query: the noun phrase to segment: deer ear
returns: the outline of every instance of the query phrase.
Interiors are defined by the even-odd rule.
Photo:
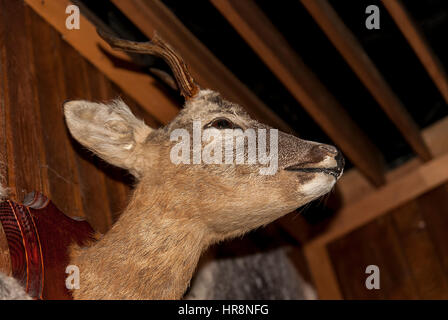
[[[108,104],[97,103],[79,100],[64,102],[64,111],[66,122],[70,132],[75,139],[83,145],[108,162],[116,166],[129,170],[138,177],[142,168],[138,168],[140,149],[146,138],[152,130],[143,121],[136,118],[125,103],[121,100],[116,100]]]

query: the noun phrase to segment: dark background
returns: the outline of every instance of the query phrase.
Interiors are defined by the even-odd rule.
[[[383,111],[317,25],[299,1],[284,1],[256,0],[257,4],[269,18],[298,54],[342,105],[384,155],[389,168],[393,168],[401,164],[413,156],[413,152]],[[366,0],[349,1],[334,0],[330,2],[347,26],[355,35],[388,83],[408,110],[418,125],[423,128],[448,115],[448,109],[446,104],[416,56],[380,1]],[[331,139],[319,128],[313,120],[209,1],[203,0],[188,1],[162,0],[168,6],[187,28],[245,84],[297,132],[303,138],[332,144]],[[415,1],[408,0],[403,2],[426,37],[430,45],[445,67],[448,68],[448,49],[445,44],[448,27],[448,1],[442,0]],[[133,40],[147,40],[119,10],[107,0],[93,1],[82,0],[81,10],[86,10],[121,36]],[[380,30],[368,30],[365,26],[366,13],[365,8],[372,4],[380,6]],[[150,57],[139,57],[135,60],[144,66],[161,65],[160,61],[156,61]],[[347,169],[352,166],[348,162]]]

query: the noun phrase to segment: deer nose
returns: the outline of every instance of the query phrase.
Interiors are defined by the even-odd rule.
[[[322,144],[318,146],[318,148],[329,156],[333,156],[333,157],[338,155],[339,153],[338,149],[330,145]]]
[[[345,160],[341,152],[338,151],[337,156],[336,154],[335,161],[336,159],[338,169],[342,171],[344,168],[345,164]]]

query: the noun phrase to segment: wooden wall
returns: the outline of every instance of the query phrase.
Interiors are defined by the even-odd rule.
[[[129,98],[63,40],[59,34],[22,1],[0,0],[0,159],[4,164],[1,168],[1,172],[5,179],[4,183],[10,188],[11,198],[20,202],[29,191],[40,191],[49,196],[63,212],[70,215],[86,217],[95,229],[104,232],[109,228],[126,201],[132,181],[131,177],[104,163],[84,149],[69,136],[63,117],[62,104],[66,99],[108,100],[121,96],[137,115],[144,118],[146,123],[154,127],[159,127],[158,123]]]
[[[339,285],[344,299],[448,299],[448,239],[447,235],[448,223],[448,185],[443,185],[413,200],[385,215],[329,244],[328,249],[338,280]],[[380,290],[367,290],[365,284],[365,280],[368,275],[364,271],[368,265],[378,265],[380,272]]]
[[[156,128],[160,125],[63,40],[59,34],[21,1],[0,0],[0,162],[0,173],[5,177],[3,182],[10,188],[12,199],[21,201],[29,191],[41,191],[50,197],[62,211],[69,215],[86,217],[95,229],[105,233],[125,204],[132,184],[132,178],[125,173],[104,163],[84,149],[69,136],[63,117],[62,104],[67,99],[107,100],[121,96],[137,115],[144,118],[147,124]],[[442,186],[422,196],[329,244],[328,250],[344,298],[354,299],[361,298],[448,298],[448,243],[446,233],[448,226],[448,186]],[[377,264],[381,271],[381,290],[367,290],[364,286],[366,265]]]

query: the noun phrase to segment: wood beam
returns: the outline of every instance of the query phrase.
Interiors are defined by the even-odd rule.
[[[446,103],[448,103],[448,77],[440,61],[432,50],[425,37],[403,5],[401,1],[397,0],[389,0],[385,1],[383,0],[382,2],[400,30],[411,46],[425,68],[442,95]]]
[[[400,100],[395,94],[385,80],[354,35],[347,27],[327,0],[301,0],[302,3],[326,35],[361,81],[366,87],[383,110],[395,125],[415,152],[421,159],[426,161],[432,158],[431,154],[423,139],[418,126],[412,118]]]
[[[437,187],[448,181],[448,153],[429,161],[422,165],[408,174],[391,182],[359,201],[342,209],[333,220],[328,229],[320,236],[305,244],[304,251],[320,299],[340,299],[342,295],[327,251],[327,244],[357,228],[362,226],[432,189]]]
[[[211,0],[214,5],[245,40],[296,99],[342,150],[345,154],[374,185],[380,185],[384,183],[384,166],[381,154],[356,124],[352,120],[345,110],[305,64],[289,45],[285,39],[253,1],[249,0],[242,1],[232,0]]]
[[[189,66],[193,76],[198,83],[203,87],[209,88],[218,91],[226,98],[241,105],[255,118],[277,128],[290,133],[295,132],[292,128],[268,107],[240,81],[185,27],[182,23],[161,1],[155,0],[111,0],[149,39],[153,36],[155,30],[179,53]]]
[[[389,184],[395,184],[396,190],[389,189],[386,191],[373,189],[357,170],[353,169],[345,174],[338,183],[344,206],[344,209],[339,212],[331,227],[318,237],[305,244],[304,249],[305,255],[321,299],[342,299],[338,283],[327,250],[327,245],[334,240],[390,211],[391,209],[411,200],[443,183],[439,179],[446,179],[446,170],[448,163],[441,161],[442,166],[432,167],[431,175],[424,172],[430,167],[423,167],[422,161],[415,158],[388,173],[386,177]],[[423,130],[423,137],[436,159],[442,159],[448,156],[448,118],[447,116]],[[294,230],[299,229],[290,225],[293,221],[288,219],[289,225],[280,224],[292,235],[300,241],[302,235],[295,235]],[[413,181],[417,186],[411,186],[409,176],[419,171],[418,176],[424,181],[423,186],[418,186],[421,180]],[[388,191],[391,195],[400,194],[398,198],[394,197],[383,206]],[[355,204],[362,200],[361,207],[367,207],[367,212]],[[398,185],[406,185],[403,190]],[[417,191],[416,188],[424,187]],[[441,177],[437,177],[440,172]]]
[[[347,205],[359,200],[371,193],[376,191],[355,167],[345,173],[338,182],[337,186],[341,199],[342,206]],[[428,146],[432,154],[436,157],[443,155],[444,153],[448,153],[448,139],[445,138],[448,136],[448,117],[445,117],[426,128],[422,131],[423,139]],[[412,159],[398,167],[386,173],[386,181],[390,182],[406,174],[422,165],[422,161],[417,158],[412,158]]]
[[[136,101],[148,112],[163,123],[168,123],[177,114],[179,109],[171,98],[160,90],[158,81],[150,76],[142,73],[133,71],[116,66],[110,57],[115,57],[121,60],[131,61],[125,53],[115,51],[97,35],[95,26],[90,23],[84,16],[80,16],[80,30],[69,30],[66,28],[65,21],[68,16],[65,12],[67,6],[72,3],[68,0],[49,0],[45,1],[37,0],[24,0],[28,5],[59,32],[65,40],[81,54],[85,58],[121,88],[125,92]]]
[[[347,207],[369,196],[377,191],[361,173],[357,168],[352,168],[343,174],[336,186],[341,207]],[[422,131],[423,137],[431,152],[436,158],[448,153],[448,139],[445,138],[448,136],[448,116],[431,125]],[[424,163],[419,158],[415,157],[400,166],[386,173],[386,182],[390,183],[402,177],[419,168]],[[279,224],[292,236],[300,243],[307,241],[303,231],[303,220],[299,219],[290,219],[290,217],[286,217],[279,220]]]

